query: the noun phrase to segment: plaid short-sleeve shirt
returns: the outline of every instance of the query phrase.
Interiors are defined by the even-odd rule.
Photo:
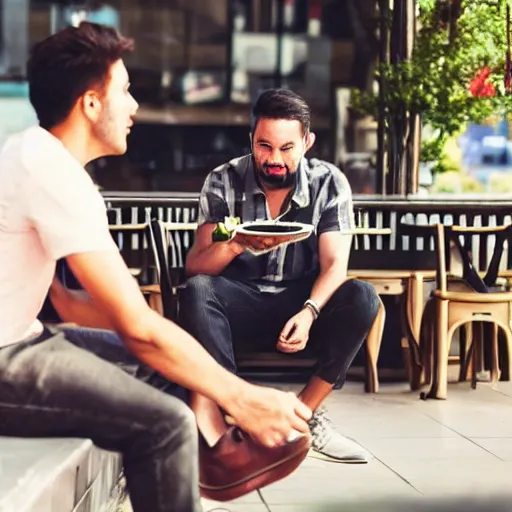
[[[304,158],[299,166],[296,186],[288,206],[279,217],[281,221],[306,223],[314,225],[314,232],[307,240],[283,246],[263,255],[255,256],[246,252],[234,259],[221,275],[234,279],[253,282],[260,290],[270,292],[279,292],[292,282],[301,279],[313,279],[319,270],[318,239],[323,232],[351,229],[354,225],[354,221],[351,189],[345,176],[336,166],[324,161]],[[222,222],[226,216],[240,217],[242,222],[270,219],[266,198],[256,179],[251,154],[235,159],[215,169],[207,176],[200,195],[198,219],[198,224]]]

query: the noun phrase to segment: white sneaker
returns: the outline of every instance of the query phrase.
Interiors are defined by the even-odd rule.
[[[341,435],[335,428],[332,422],[328,417],[324,408],[318,408],[309,422],[312,438],[312,445],[310,453],[311,457],[334,462],[358,464],[362,464],[366,463],[373,458],[371,454],[354,441]]]

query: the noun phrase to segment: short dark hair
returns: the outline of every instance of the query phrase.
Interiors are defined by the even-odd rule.
[[[255,131],[258,121],[263,118],[272,119],[283,119],[298,120],[302,125],[305,134],[310,131],[311,119],[310,108],[302,97],[288,89],[280,88],[275,89],[270,89],[265,91],[260,95],[253,108],[252,115],[252,134]]]
[[[34,46],[28,64],[29,97],[42,127],[48,130],[66,119],[79,97],[89,89],[95,86],[102,94],[109,79],[110,67],[121,58],[124,52],[133,50],[133,40],[123,37],[113,28],[89,22],[83,22],[77,27],[68,27],[47,38]]]

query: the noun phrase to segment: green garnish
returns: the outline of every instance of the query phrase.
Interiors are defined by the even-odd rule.
[[[225,217],[224,222],[219,222],[216,226],[212,233],[212,242],[229,241],[232,237],[233,233],[238,225],[240,224],[240,217]]]

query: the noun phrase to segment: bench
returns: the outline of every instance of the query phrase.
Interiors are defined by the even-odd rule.
[[[96,448],[91,441],[86,439],[62,438],[29,439],[25,438],[0,437],[0,512],[115,512],[118,503],[119,493],[118,481],[121,470],[121,460],[119,455]]]

